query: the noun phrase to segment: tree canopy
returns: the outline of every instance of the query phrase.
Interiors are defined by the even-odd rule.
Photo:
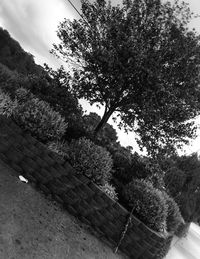
[[[151,0],[124,0],[120,5],[114,6],[104,0],[97,0],[91,3],[87,0],[82,0],[82,14],[80,19],[65,20],[59,24],[58,33],[60,43],[54,45],[54,53],[72,64],[74,73],[73,88],[78,97],[85,97],[91,104],[95,103],[103,105],[105,109],[103,117],[95,129],[96,134],[104,126],[109,118],[114,114],[120,118],[119,126],[129,130],[134,130],[138,137],[138,142],[141,147],[146,147],[149,154],[157,154],[162,151],[171,152],[175,146],[186,142],[195,136],[195,129],[191,120],[200,113],[199,98],[200,38],[196,31],[188,28],[192,15],[187,4],[176,1],[173,5],[169,1]]]

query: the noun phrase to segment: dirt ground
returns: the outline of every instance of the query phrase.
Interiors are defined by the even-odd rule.
[[[106,245],[89,233],[86,225],[82,224],[75,218],[62,209],[55,203],[46,198],[31,186],[29,184],[23,183],[17,178],[15,172],[0,161],[0,258],[3,259],[85,259],[123,259],[128,258],[121,254],[114,254],[111,248]]]

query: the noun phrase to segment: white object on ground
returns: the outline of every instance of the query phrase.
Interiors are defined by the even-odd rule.
[[[28,180],[21,175],[19,175],[20,182],[21,181],[25,183],[28,183]]]

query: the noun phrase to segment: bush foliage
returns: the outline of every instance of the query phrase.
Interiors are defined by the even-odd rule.
[[[125,198],[127,201],[130,208],[134,208],[134,212],[138,218],[148,226],[156,231],[163,231],[166,229],[167,207],[164,197],[161,191],[155,189],[151,183],[143,180],[133,180],[132,182],[127,185],[126,186],[125,193]]]
[[[33,99],[28,100],[25,102],[20,104],[17,108],[14,113],[14,117],[17,123],[23,128],[29,131],[36,137],[40,140],[44,142],[49,141],[47,140],[59,139],[63,136],[67,127],[67,125],[64,120],[62,116],[57,112],[54,111],[49,105],[49,104],[36,98],[31,98]]]
[[[12,101],[9,95],[4,93],[4,92],[0,90],[0,115],[3,115],[9,117],[11,116],[18,106],[17,100]]]
[[[92,179],[95,182],[99,184],[105,184],[110,177],[110,173],[112,168],[112,159],[108,151],[102,147],[96,145],[91,141],[85,138],[80,138],[79,140],[73,141],[71,142],[70,147],[69,157],[70,161],[77,172],[81,173]]]
[[[117,194],[115,190],[115,187],[108,183],[106,183],[102,186],[100,186],[101,190],[104,192],[114,200],[117,201],[118,199]]]

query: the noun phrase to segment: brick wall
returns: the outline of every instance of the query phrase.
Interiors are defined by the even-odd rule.
[[[22,130],[10,119],[0,116],[0,158],[17,172],[27,178],[30,182],[34,182],[44,193],[53,195],[54,199],[60,203],[72,214],[76,216],[82,221],[92,226],[95,230],[96,235],[105,242],[114,247],[118,244],[122,232],[129,216],[129,212],[127,210],[111,199],[86,177],[76,174],[75,170],[71,167],[69,163],[64,161],[56,154],[46,149],[46,147],[35,139],[29,134]],[[157,233],[149,229],[140,221],[133,216],[131,224],[119,248],[123,252],[133,259],[151,259],[156,258],[167,239],[171,242],[171,237],[167,237]]]

